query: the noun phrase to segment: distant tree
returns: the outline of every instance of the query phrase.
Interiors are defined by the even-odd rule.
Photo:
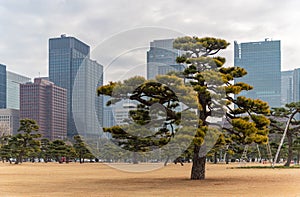
[[[69,161],[76,159],[78,155],[75,149],[72,145],[73,144],[66,144],[66,153],[65,157],[66,159],[66,163],[69,163]]]
[[[298,136],[293,142],[293,148],[296,152],[297,158],[297,163],[299,166],[300,162],[300,136]]]
[[[41,140],[41,148],[40,148],[41,150],[39,156],[39,158],[43,158],[44,162],[46,162],[46,163],[51,160],[51,152],[50,147],[51,143],[49,139],[45,138],[44,138],[42,139]]]
[[[38,132],[39,127],[36,122],[35,120],[29,119],[24,119],[20,120],[20,127],[18,130],[19,133],[13,136],[12,137],[9,141],[9,145],[12,150],[12,153],[16,155],[16,164],[21,163],[22,163],[24,157],[29,155],[34,152],[38,152],[40,149],[40,143],[39,138],[42,136]]]
[[[74,141],[73,147],[74,147],[78,157],[79,157],[79,161],[80,163],[84,163],[84,159],[86,158],[90,158],[92,157],[90,151],[87,147],[87,146],[81,138],[81,136],[78,135],[74,136],[75,143]]]
[[[68,148],[66,143],[62,140],[53,140],[55,141],[51,142],[49,148],[51,153],[51,157],[55,159],[57,162],[61,163],[63,162],[63,158],[67,158],[66,157],[68,154]]]
[[[8,144],[9,140],[11,137],[11,135],[9,135],[10,127],[9,129],[9,124],[8,124],[5,122],[0,122],[0,157],[3,163],[5,160],[10,162],[11,164],[11,160],[10,159],[12,155],[11,156],[11,151],[9,146]]]
[[[293,103],[286,104],[285,107],[277,108],[272,108],[272,116],[269,117],[271,121],[271,131],[274,133],[278,133],[283,134],[286,127],[287,129],[287,133],[286,133],[288,148],[288,155],[286,163],[283,165],[288,166],[290,166],[290,164],[293,158],[293,140],[299,133],[300,135],[300,121],[295,119],[295,115],[299,113],[300,113],[300,102],[291,102]]]
[[[7,136],[5,135],[0,137],[0,157],[2,161],[2,162],[9,161],[11,164],[12,153],[11,149],[9,145],[9,142],[11,138],[11,136]]]

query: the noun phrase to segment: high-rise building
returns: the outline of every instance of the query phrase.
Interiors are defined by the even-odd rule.
[[[79,40],[73,37],[67,37],[66,35],[62,35],[61,37],[49,39],[49,80],[53,82],[57,85],[66,89],[67,89],[67,115],[68,119],[67,124],[68,138],[78,134],[73,115],[73,107],[72,103],[73,93],[73,88],[78,70],[82,67],[86,69],[81,69],[83,73],[79,78],[83,83],[80,87],[84,88],[77,92],[77,96],[84,99],[87,103],[85,105],[88,109],[83,110],[81,115],[87,118],[93,116],[93,111],[96,107],[97,118],[98,117],[101,124],[102,122],[102,104],[100,104],[94,108],[95,103],[102,103],[102,97],[97,97],[96,92],[97,85],[103,85],[103,67],[96,62],[91,60],[89,55],[90,51],[90,47],[86,44]],[[90,126],[86,121],[87,126]]]
[[[257,42],[247,42],[238,44],[235,40],[234,45],[234,65],[240,67],[245,68],[248,74],[242,78],[234,81],[237,82],[244,82],[254,87],[254,89],[249,91],[243,91],[240,95],[256,99],[260,99],[264,101],[268,102],[269,106],[274,107],[280,107],[281,93],[281,58],[280,41],[276,40],[276,41],[265,39],[265,41]]]
[[[293,102],[299,102],[300,100],[300,68],[296,68],[298,69],[294,69],[293,74]]]
[[[106,104],[110,99],[110,97],[108,96],[104,96],[103,99],[103,127],[106,128],[111,127],[115,125],[115,119],[113,115],[113,107],[111,106],[107,106]]]
[[[67,90],[63,88],[56,86],[54,83],[41,78],[36,78],[33,83],[20,84],[20,119],[29,118],[35,120],[39,126],[39,130],[43,138],[47,138],[51,140],[60,139],[66,139],[67,133]]]
[[[147,79],[154,79],[156,75],[161,75],[166,74],[171,71],[180,71],[184,70],[183,65],[178,65],[176,62],[176,58],[181,55],[181,51],[173,48],[173,45],[174,39],[164,39],[162,40],[155,40],[151,42],[150,43],[150,49],[147,53]]]
[[[11,135],[12,135],[16,134],[18,130],[20,125],[19,122],[19,110],[13,109],[0,109],[0,136]]]
[[[288,70],[290,71],[282,71],[281,74],[281,105],[284,106],[285,104],[293,102],[293,70]]]
[[[97,88],[103,84],[102,75],[103,71],[103,67],[95,61],[86,58],[86,59],[79,60],[82,64],[78,70],[74,83],[73,87],[72,98],[72,112],[75,123],[77,133],[86,138],[84,139],[90,139],[100,135],[103,117],[103,97],[97,96]]]
[[[13,109],[18,109],[20,108],[20,104],[19,100],[20,98],[19,94],[20,90],[20,84],[26,83],[31,81],[32,80],[28,77],[23,76],[9,71],[7,71],[7,84],[6,82],[7,88],[7,103],[6,108]]]
[[[6,108],[6,66],[1,64],[0,65],[0,109]]]

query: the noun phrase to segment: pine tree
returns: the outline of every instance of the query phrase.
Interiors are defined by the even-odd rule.
[[[24,155],[25,156],[29,156],[29,154],[40,151],[40,143],[39,138],[42,136],[38,132],[39,127],[36,122],[35,120],[29,119],[23,119],[21,120],[20,121],[20,127],[18,130],[19,133],[13,136],[12,137],[9,141],[9,146],[11,147],[12,151],[13,154],[16,155],[16,164],[21,163],[22,163]]]
[[[132,110],[130,117],[131,121],[140,125],[146,125],[150,122],[153,122],[152,126],[161,121],[165,126],[156,128],[154,133],[146,138],[140,137],[135,134],[133,135],[118,126],[108,128],[103,130],[112,133],[112,137],[118,140],[119,145],[128,150],[136,151],[148,151],[149,148],[166,146],[176,134],[181,133],[173,128],[180,128],[183,124],[182,119],[184,110],[179,112],[177,107],[183,102],[189,110],[194,109],[197,111],[197,118],[189,122],[191,127],[196,126],[196,129],[192,129],[193,137],[192,141],[186,149],[192,149],[193,164],[191,174],[191,179],[200,180],[205,178],[205,166],[207,149],[213,143],[209,141],[218,141],[218,135],[223,135],[227,140],[237,144],[266,143],[268,140],[268,130],[269,120],[264,116],[270,112],[267,103],[257,99],[252,99],[241,96],[233,97],[232,94],[238,94],[244,90],[252,90],[251,86],[241,82],[234,84],[231,82],[236,78],[242,77],[248,73],[243,68],[235,67],[224,67],[225,62],[225,58],[221,57],[211,57],[224,49],[229,45],[225,40],[213,38],[183,37],[174,40],[174,48],[179,49],[185,52],[183,56],[177,58],[177,62],[184,64],[186,68],[183,73],[177,73],[176,75],[162,76],[157,77],[156,81],[147,81],[140,77],[132,78],[123,82],[112,82],[109,84],[98,88],[98,94],[103,94],[113,97],[107,104],[109,105],[119,102],[123,99],[127,99],[139,102],[136,110]],[[165,122],[160,120],[162,111],[158,111],[150,117],[150,107],[158,102],[166,113]],[[212,117],[217,118],[225,118],[232,126],[223,128],[208,119]]]
[[[300,113],[300,102],[291,102],[293,103],[286,104],[285,107],[277,108],[272,108],[272,116],[270,116],[271,126],[271,131],[274,133],[278,133],[283,134],[286,127],[287,129],[287,133],[286,133],[288,149],[288,155],[286,163],[284,165],[288,167],[290,164],[293,158],[293,140],[300,132],[299,133],[300,127],[300,121],[294,118],[296,114]],[[286,121],[285,125],[282,123]]]
[[[174,44],[174,48],[182,50],[186,53],[177,59],[177,63],[185,63],[187,66],[183,74],[185,79],[190,83],[197,95],[199,122],[197,133],[195,134],[193,163],[191,175],[191,179],[205,179],[205,171],[206,153],[204,139],[209,126],[208,118],[214,115],[216,117],[223,112],[227,120],[232,126],[224,128],[226,137],[227,135],[234,143],[249,144],[253,142],[260,143],[266,143],[268,139],[268,129],[269,121],[264,115],[269,113],[269,109],[267,103],[257,99],[255,100],[241,96],[233,97],[232,94],[236,95],[245,90],[247,91],[253,89],[249,85],[241,82],[232,84],[232,81],[236,78],[242,77],[248,73],[243,68],[237,67],[224,67],[225,62],[225,58],[221,57],[215,56],[221,50],[226,49],[229,44],[226,40],[207,37],[203,38],[193,37],[183,37],[175,40]],[[235,104],[235,108],[231,107]]]

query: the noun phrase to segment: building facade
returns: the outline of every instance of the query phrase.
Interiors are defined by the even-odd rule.
[[[248,74],[242,78],[234,81],[237,82],[244,82],[254,87],[254,89],[249,91],[244,91],[240,94],[247,97],[257,99],[257,98],[262,100],[268,102],[269,106],[274,107],[280,107],[281,103],[281,58],[280,41],[274,41],[265,39],[265,41],[257,42],[247,42],[238,44],[235,40],[234,45],[234,65],[240,67],[245,68]]]
[[[99,135],[101,131],[102,122],[103,118],[103,96],[97,96],[97,88],[103,84],[102,75],[103,71],[103,67],[95,61],[88,59],[84,59],[77,62],[81,62],[81,65],[77,72],[73,87],[72,98],[72,116],[75,123],[77,133],[85,137],[85,139],[89,139]]]
[[[293,74],[293,102],[299,102],[300,100],[300,68],[296,68],[298,69],[294,69]]]
[[[83,106],[86,106],[86,109],[80,109],[83,117],[89,117],[94,116],[92,107],[96,105],[95,103],[102,103],[102,97],[97,97],[96,92],[96,85],[103,85],[103,67],[95,61],[90,60],[90,47],[86,44],[79,40],[73,37],[69,37],[62,35],[61,37],[49,39],[49,80],[53,82],[57,85],[66,89],[67,89],[67,118],[68,116],[67,125],[68,137],[72,138],[73,136],[78,134],[78,133],[74,119],[73,108],[73,88],[79,68],[84,67],[81,69],[82,73],[78,79],[84,82],[81,86],[85,86],[80,91],[78,91],[74,97],[79,98],[83,98],[87,103]],[[98,120],[102,124],[102,104],[99,104],[96,108]],[[86,124],[90,126],[87,122]]]
[[[293,102],[293,70],[288,70],[290,71],[282,71],[281,74],[281,106],[284,106],[285,104]]]
[[[17,134],[20,125],[19,122],[19,110],[13,109],[0,109],[0,136],[4,136]]]
[[[2,109],[6,108],[6,76],[7,78],[6,73],[6,66],[1,64],[0,65],[0,109]]]
[[[67,90],[58,86],[54,85],[54,83],[41,78],[36,78],[33,83],[20,84],[20,119],[29,118],[35,120],[39,126],[39,130],[43,137],[51,140],[60,139],[66,139],[67,133]]]
[[[108,96],[103,96],[103,125],[101,125],[105,128],[108,128],[114,126],[115,124],[115,120],[113,114],[113,107],[111,106],[107,106],[106,104],[110,99],[110,97]]]
[[[181,71],[183,66],[176,63],[176,58],[181,55],[181,54],[180,50],[174,49],[173,46],[174,39],[165,39],[161,40],[155,40],[151,42],[150,43],[150,49],[147,53],[147,79],[153,79],[158,75],[162,75],[166,74],[171,71]]]
[[[5,108],[12,109],[20,109],[20,100],[19,102],[20,96],[20,84],[26,83],[31,81],[32,80],[28,77],[24,76],[8,71],[7,72],[7,84],[6,82],[7,88],[7,93],[6,98],[7,96],[7,107]]]

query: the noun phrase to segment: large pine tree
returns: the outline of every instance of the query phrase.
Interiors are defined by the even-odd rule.
[[[240,96],[232,97],[244,90],[252,90],[251,86],[241,82],[234,84],[231,82],[236,78],[242,77],[248,73],[244,69],[237,67],[224,67],[225,62],[225,58],[221,57],[214,57],[219,51],[225,49],[229,44],[225,40],[213,38],[181,37],[174,40],[174,48],[184,51],[184,55],[177,58],[177,62],[186,65],[184,72],[176,75],[162,76],[157,77],[157,81],[148,81],[139,77],[132,78],[123,82],[112,83],[98,88],[98,94],[110,95],[112,98],[107,105],[117,103],[123,99],[127,99],[139,102],[137,109],[133,109],[130,113],[130,117],[133,123],[137,123],[141,125],[146,125],[151,121],[153,126],[162,121],[164,126],[155,128],[155,132],[145,137],[140,137],[135,133],[133,134],[117,126],[110,128],[105,128],[104,131],[110,132],[119,145],[127,150],[136,151],[147,151],[154,147],[162,147],[168,144],[175,135],[180,133],[180,128],[184,127],[185,131],[189,125],[194,137],[187,148],[193,150],[193,164],[191,174],[191,179],[200,180],[205,178],[205,171],[206,155],[208,147],[212,140],[207,136],[215,136],[222,135],[232,139],[230,141],[241,144],[260,143],[266,143],[268,140],[268,130],[269,120],[263,116],[269,113],[269,107],[265,102]],[[227,120],[231,126],[222,128],[210,119],[212,118],[222,118]],[[192,111],[196,111],[196,118],[192,120],[183,120],[182,117],[186,116],[186,111]],[[163,107],[155,113],[151,115],[149,110],[156,102]],[[178,110],[180,103],[184,104],[187,108]],[[166,116],[161,115],[163,110]],[[214,138],[216,142],[218,138]],[[175,142],[179,142],[178,138]]]
[[[179,49],[185,52],[183,56],[177,58],[177,63],[185,63],[187,66],[183,74],[184,78],[190,83],[197,95],[199,124],[195,137],[193,163],[191,175],[191,179],[200,180],[205,178],[205,173],[206,153],[204,139],[211,122],[207,121],[209,117],[223,115],[230,124],[230,127],[224,127],[225,132],[225,136],[229,137],[234,143],[245,144],[249,144],[253,142],[260,143],[266,143],[268,140],[268,129],[269,121],[264,115],[269,114],[269,108],[266,102],[256,99],[252,99],[241,96],[237,96],[233,97],[233,95],[237,95],[243,90],[248,91],[254,88],[249,85],[241,82],[233,84],[233,79],[242,77],[248,73],[241,67],[225,67],[225,58],[221,57],[215,56],[219,51],[226,49],[229,43],[222,39],[218,39],[209,37],[202,38],[194,37],[183,37],[175,40],[174,44],[174,48]]]

